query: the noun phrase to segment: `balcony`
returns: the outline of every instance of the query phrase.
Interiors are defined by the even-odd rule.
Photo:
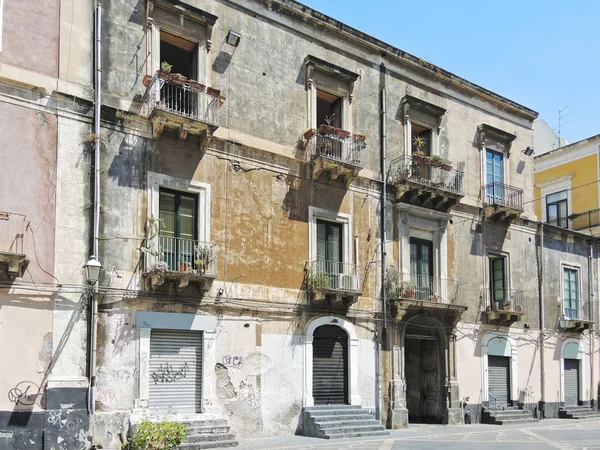
[[[311,297],[312,302],[316,304],[320,304],[327,301],[331,307],[336,306],[346,308],[355,303],[361,293],[359,281],[358,266],[354,264],[350,264],[332,261],[314,261],[308,264],[305,280],[305,286]]]
[[[219,111],[225,99],[219,90],[214,89],[176,74],[159,71],[153,76],[146,76],[143,81],[147,88],[143,100],[143,114],[152,122],[154,139],[159,139],[165,127],[177,130],[178,134],[178,145],[182,147],[188,135],[197,135],[201,137],[202,145],[204,150],[212,135],[219,125]]]
[[[395,195],[396,201],[429,208],[443,212],[448,212],[464,195],[464,172],[454,169],[450,165],[437,158],[422,156],[416,155],[403,155],[391,162],[388,181],[395,186]]]
[[[572,229],[577,231],[581,230],[588,229],[600,226],[600,209],[595,209],[583,213],[575,214],[569,217],[572,221]]]
[[[330,183],[338,179],[343,179],[346,188],[350,185],[363,167],[363,154],[366,146],[363,135],[353,135],[347,131],[328,126],[321,125],[319,130],[313,129],[308,130],[304,135],[307,153],[307,157],[311,160],[313,170],[312,179],[317,180],[323,172],[327,172]]]
[[[524,292],[512,289],[496,289],[484,288],[482,291],[482,300],[486,306],[484,314],[487,323],[491,323],[499,325],[505,325],[509,326],[515,322],[519,321],[525,315],[523,302]]]
[[[559,321],[559,328],[563,331],[580,333],[586,330],[591,329],[594,323],[593,304],[590,302],[585,302],[581,308],[573,309],[566,309],[565,314]]]
[[[488,220],[499,222],[503,221],[507,222],[511,222],[518,218],[523,212],[523,190],[512,186],[497,182],[493,182],[482,187],[482,195],[484,210],[484,218]]]
[[[465,301],[464,284],[454,279],[438,278],[409,273],[399,272],[391,266],[387,271],[385,285],[386,296],[389,302],[392,316],[396,318],[400,318],[410,312],[416,312],[429,311],[450,326],[454,326],[467,308]]]
[[[164,285],[165,281],[169,281],[168,286],[169,292],[174,288],[180,293],[191,283],[198,285],[200,291],[207,290],[217,274],[217,249],[216,244],[194,240],[171,237],[157,236],[158,250],[146,250],[145,269],[145,274],[149,282],[151,290],[155,290]]]
[[[13,279],[18,277],[22,277],[30,261],[26,257],[26,232],[28,223],[26,215],[0,211],[0,279]]]

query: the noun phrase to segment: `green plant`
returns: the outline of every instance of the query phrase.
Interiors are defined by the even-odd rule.
[[[161,64],[161,70],[166,73],[170,73],[172,69],[172,65],[168,63],[165,61],[164,60]]]
[[[321,289],[329,289],[331,286],[331,281],[329,276],[326,272],[322,271],[316,271],[316,272],[308,274],[306,282],[307,286],[310,290]]]
[[[153,263],[150,267],[150,271],[153,272],[158,272],[163,273],[169,270],[169,267],[167,263],[163,261]]]
[[[206,245],[202,246],[195,246],[195,262],[196,270],[201,273],[205,273],[208,267],[214,258],[214,248],[210,245]]]
[[[431,162],[435,163],[439,163],[440,164],[444,163],[444,161],[442,157],[438,155],[432,155],[430,158]]]
[[[152,422],[148,420],[144,420],[135,427],[132,438],[122,445],[122,450],[170,450],[182,443],[186,437],[188,426],[183,424],[164,420],[160,422]]]
[[[423,136],[419,134],[415,134],[412,140],[413,147],[420,151],[424,148],[426,144],[426,140]]]

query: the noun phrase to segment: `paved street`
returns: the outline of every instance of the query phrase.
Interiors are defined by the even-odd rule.
[[[600,450],[600,419],[572,420],[549,419],[538,423],[530,424],[499,426],[478,424],[462,426],[420,425],[411,426],[407,429],[391,431],[390,435],[383,438],[358,438],[329,441],[320,439],[297,436],[285,436],[265,438],[240,439],[240,449],[251,450],[275,449],[306,450],[327,450],[350,449],[373,450],[426,449],[438,447],[446,449],[500,449],[538,450],[555,448],[566,450]]]

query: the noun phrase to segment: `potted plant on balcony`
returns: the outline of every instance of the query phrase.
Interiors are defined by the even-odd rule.
[[[359,134],[353,134],[352,138],[353,138],[354,141],[362,143],[365,142],[367,136],[366,133],[361,133]]]
[[[329,276],[326,272],[322,271],[317,271],[313,273],[311,272],[308,273],[306,283],[309,290],[328,289],[331,287],[331,280]]]
[[[214,259],[214,251],[212,246],[208,245],[202,246],[195,246],[195,268],[196,272],[202,275],[206,273],[209,270],[210,266]]]
[[[438,155],[433,155],[428,159],[430,159],[431,165],[435,167],[441,167],[441,166],[443,163],[443,159]]]
[[[307,140],[313,137],[317,132],[317,130],[313,128],[311,128],[306,130],[305,130],[303,134],[305,140]]]
[[[172,77],[171,71],[172,69],[172,65],[165,61],[164,60],[161,64],[161,68],[157,72],[158,77],[166,81],[170,81]]]
[[[325,124],[320,124],[319,127],[319,131],[327,135],[335,135],[336,128],[332,125],[332,123],[335,117],[335,113],[334,113],[330,116],[325,117]]]
[[[206,92],[210,95],[214,97],[219,97],[221,93],[222,92],[218,89],[213,88],[211,87],[207,87],[206,90]]]
[[[189,80],[189,85],[191,90],[195,92],[204,92],[206,88],[207,87],[203,84],[199,82],[193,80]]]
[[[340,137],[346,139],[350,137],[351,135],[352,134],[348,131],[344,130],[340,128],[335,128],[335,134]]]
[[[186,273],[191,271],[191,262],[189,261],[180,260],[179,263],[179,272],[182,272]]]
[[[511,311],[511,301],[507,300],[508,301],[504,301],[503,305],[503,309],[506,311]]]
[[[400,291],[401,295],[402,298],[409,299],[413,299],[415,294],[415,286],[413,283],[409,282],[402,282]]]
[[[150,280],[152,286],[157,286],[163,284],[164,280],[165,273],[170,270],[168,264],[164,261],[159,261],[150,265],[149,269]]]
[[[177,74],[172,74],[171,81],[175,84],[182,85],[186,84],[188,80],[187,77],[183,76],[182,74],[176,73]]]

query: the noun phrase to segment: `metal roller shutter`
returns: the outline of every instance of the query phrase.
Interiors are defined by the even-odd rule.
[[[158,330],[152,329],[150,343],[150,361],[149,398],[151,411],[156,414],[177,413],[200,413],[201,401],[202,369],[202,331]]]
[[[564,379],[565,401],[573,401],[577,402],[579,399],[579,360],[575,359],[564,359]],[[570,397],[570,399],[566,397]]]
[[[490,396],[489,400],[492,405],[495,397],[497,406],[506,406],[510,398],[510,357],[488,355],[488,383]]]
[[[315,405],[330,404],[346,404],[348,395],[348,369],[347,358],[348,338],[344,330],[336,326],[322,326],[315,330],[313,342],[313,396]]]

